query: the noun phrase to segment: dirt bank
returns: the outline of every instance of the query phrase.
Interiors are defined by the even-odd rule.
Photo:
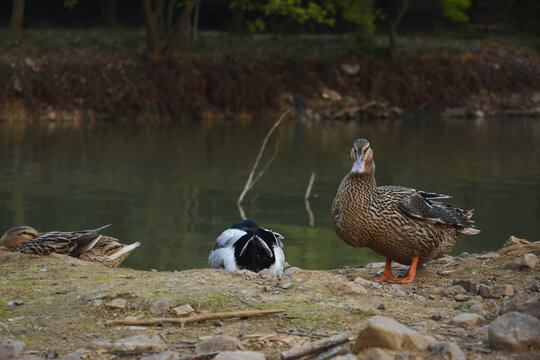
[[[512,293],[522,291],[529,297],[540,295],[538,284],[540,279],[539,265],[532,269],[509,268],[507,264],[523,255],[540,252],[540,242],[507,246],[496,253],[445,258],[427,264],[413,284],[369,284],[364,281],[382,269],[376,265],[327,271],[288,270],[285,277],[279,278],[248,272],[235,273],[210,269],[201,269],[178,272],[154,272],[125,269],[110,269],[63,256],[33,257],[0,252],[0,340],[15,339],[26,343],[25,354],[42,357],[53,352],[63,355],[82,348],[89,348],[90,358],[112,359],[118,354],[109,349],[104,351],[96,350],[95,339],[113,342],[136,335],[158,334],[167,348],[178,356],[193,353],[196,345],[205,337],[223,334],[238,338],[245,349],[263,352],[271,359],[281,351],[303,343],[330,335],[345,333],[354,338],[367,320],[376,315],[389,317],[424,334],[429,334],[441,342],[456,342],[468,359],[533,358],[540,355],[537,348],[524,352],[493,350],[488,342],[488,328]],[[172,307],[188,304],[198,313],[277,308],[287,310],[283,314],[254,318],[201,322],[184,326],[165,324],[152,327],[105,326],[107,320],[127,318],[138,319],[157,317],[149,312],[158,299],[167,299],[171,304],[165,307],[164,317],[172,317]],[[389,353],[420,358],[438,358],[428,350],[418,351],[402,350]],[[475,323],[459,324],[455,319],[456,315],[471,313],[473,309],[482,316]],[[493,289],[492,293],[471,289],[471,285]],[[456,280],[467,280],[462,287],[451,286]],[[131,358],[144,355],[137,352]]]
[[[402,52],[393,60],[358,52],[354,56],[338,52],[306,57],[249,53],[219,52],[208,54],[185,54],[168,63],[157,65],[148,62],[139,54],[132,52],[103,50],[91,45],[81,45],[73,39],[65,44],[39,51],[28,46],[9,51],[0,56],[0,120],[23,121],[41,119],[56,120],[117,119],[129,121],[144,119],[176,120],[184,118],[235,118],[248,120],[261,113],[278,113],[293,106],[297,111],[324,118],[348,118],[398,116],[405,112],[422,110],[443,111],[447,108],[460,108],[451,115],[463,116],[506,115],[539,115],[540,99],[540,61],[537,53],[525,47],[508,49],[493,43],[420,54]]]

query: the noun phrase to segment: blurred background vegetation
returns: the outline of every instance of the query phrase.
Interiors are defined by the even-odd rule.
[[[145,29],[148,53],[155,59],[169,57],[178,50],[181,44],[197,42],[199,31],[225,32],[235,34],[256,33],[289,34],[334,34],[355,33],[359,42],[368,44],[374,36],[383,34],[388,40],[386,44],[391,54],[397,43],[397,34],[423,34],[431,36],[447,31],[459,31],[460,35],[466,37],[472,34],[529,34],[534,36],[540,34],[540,2],[536,0],[321,0],[314,1],[294,0],[144,0],[140,1],[124,0],[10,0],[0,3],[0,27],[10,27],[12,36],[21,39],[24,29],[50,28],[57,29],[87,29],[99,27]]]

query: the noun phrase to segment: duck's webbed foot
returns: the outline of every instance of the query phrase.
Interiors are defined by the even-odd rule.
[[[391,281],[395,283],[408,283],[413,282],[414,279],[416,274],[416,269],[418,264],[419,258],[419,256],[417,256],[412,259],[412,263],[407,276],[403,278],[395,278]]]
[[[394,276],[391,269],[391,264],[392,260],[388,258],[387,257],[384,271],[384,275],[382,277],[378,278],[373,278],[374,281],[381,282],[387,281],[391,282],[394,280]]]

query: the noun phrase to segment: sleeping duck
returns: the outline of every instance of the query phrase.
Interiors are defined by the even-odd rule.
[[[216,243],[214,247],[210,252],[208,261],[211,268],[219,268],[233,271],[245,269],[256,272],[268,268],[273,276],[282,275],[285,259],[282,240],[285,239],[280,234],[267,229],[259,228],[258,224],[252,220],[243,220],[234,224],[231,228],[226,230],[216,239]]]
[[[473,214],[473,210],[463,210],[449,204],[438,202],[433,200],[448,198],[449,196],[397,186],[377,186],[374,177],[375,167],[372,150],[368,141],[364,139],[358,139],[354,143],[351,153],[353,164],[351,171],[341,182],[332,206],[332,222],[337,235],[346,243],[354,247],[368,247],[386,257],[384,276],[373,280],[403,283],[412,282],[415,277],[417,265],[439,258],[449,253],[455,244],[460,234],[474,235],[480,232],[470,220]],[[392,260],[407,265],[411,265],[407,276],[403,278],[395,278],[391,270]]]
[[[128,246],[118,243],[116,239],[102,236],[99,232],[110,226],[110,224],[96,229],[70,232],[51,232],[41,233],[29,226],[21,226],[12,228],[6,231],[0,240],[0,250],[3,250],[20,253],[45,256],[54,253],[67,255],[80,258],[86,261],[98,262],[110,267],[117,267],[140,243],[136,243]]]

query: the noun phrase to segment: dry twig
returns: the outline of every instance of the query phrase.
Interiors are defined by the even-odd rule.
[[[265,149],[265,148],[270,137],[275,130],[280,124],[285,117],[290,111],[289,109],[280,116],[280,117],[269,130],[264,139],[261,145],[261,147],[254,163],[251,170],[246,183],[237,201],[237,205],[240,211],[240,213],[243,219],[246,219],[245,214],[241,206],[242,201],[246,194],[255,184],[262,176],[264,172],[273,161],[275,159],[277,152],[277,143],[272,157],[264,167],[258,174],[254,180],[255,173]]]
[[[292,348],[281,353],[281,360],[289,360],[298,359],[303,357],[307,355],[313,354],[336,346],[349,342],[349,337],[345,334],[340,334],[331,337],[313,342],[308,343],[297,347]]]
[[[310,206],[309,198],[315,178],[316,173],[312,172],[304,198],[306,210],[308,213],[309,219],[309,223],[311,227],[314,227],[314,216]]]
[[[237,318],[250,317],[256,317],[284,312],[287,310],[279,309],[272,309],[270,310],[254,310],[244,311],[228,312],[204,314],[181,318],[159,318],[140,320],[110,320],[104,323],[106,325],[131,325],[136,326],[153,325],[167,323],[179,323],[183,328],[185,324],[208,320]]]

